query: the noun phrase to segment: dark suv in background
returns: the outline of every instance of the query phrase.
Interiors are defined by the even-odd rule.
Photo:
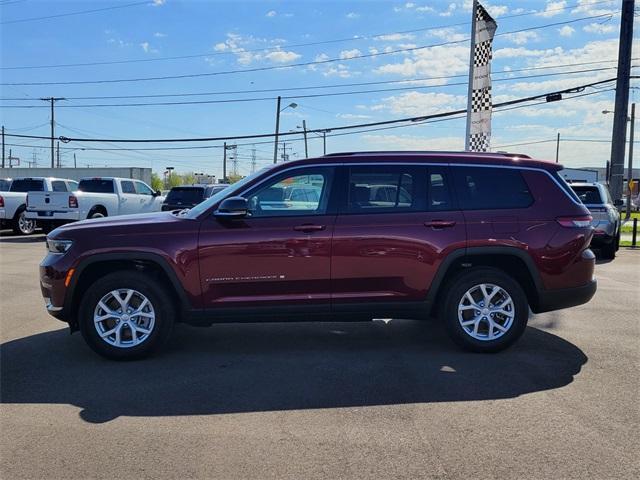
[[[48,311],[80,332],[93,350],[110,358],[125,359],[145,356],[165,343],[175,322],[203,325],[233,321],[338,320],[355,321],[376,318],[425,318],[437,313],[455,342],[472,351],[495,352],[515,343],[526,327],[529,311],[542,312],[586,303],[595,294],[594,255],[588,247],[593,234],[589,212],[557,172],[561,165],[507,154],[424,152],[369,152],[336,154],[280,164],[253,174],[188,210],[84,221],[57,228],[47,237],[48,254],[40,265],[41,287]]]
[[[224,184],[215,184],[213,185],[189,185],[174,187],[168,193],[162,205],[161,210],[164,211],[179,210],[187,208],[191,208],[201,202],[215,194],[225,189],[228,185]]]

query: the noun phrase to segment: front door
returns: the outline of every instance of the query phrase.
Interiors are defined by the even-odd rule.
[[[464,220],[453,199],[447,167],[409,165],[378,165],[345,167],[346,198],[341,204],[334,231],[332,259],[333,301],[334,312],[353,311],[355,307],[367,305],[384,314],[383,304],[424,301],[441,260],[454,248],[464,248],[466,241]]]
[[[250,213],[245,219],[221,220],[212,216],[203,222],[200,233],[199,250],[204,309],[219,309],[227,307],[259,307],[266,313],[268,308],[286,304],[316,313],[328,312],[330,308],[330,268],[331,242],[335,219],[335,209],[330,200],[333,183],[333,168],[308,167],[291,169],[263,182],[241,195],[248,199]]]

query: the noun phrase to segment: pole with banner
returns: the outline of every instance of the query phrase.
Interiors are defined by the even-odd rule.
[[[492,105],[491,88],[491,74],[492,42],[498,25],[495,21],[478,1],[474,0],[473,4],[468,93],[466,134],[465,139],[465,151],[488,151],[490,146]]]

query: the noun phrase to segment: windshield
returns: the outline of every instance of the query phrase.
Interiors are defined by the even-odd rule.
[[[256,178],[262,175],[273,167],[266,167],[255,172],[222,190],[216,193],[208,199],[199,204],[194,207],[186,214],[186,218],[194,219],[210,208],[212,206],[228,196],[232,196],[243,188],[247,184]]]
[[[200,203],[203,199],[204,188],[194,187],[178,187],[172,189],[167,196],[164,203],[167,204],[177,204],[194,205]]]

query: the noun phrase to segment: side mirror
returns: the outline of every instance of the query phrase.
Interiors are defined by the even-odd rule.
[[[615,200],[614,201],[614,206],[619,207],[624,205],[624,203],[622,199],[617,199]]]
[[[157,190],[155,191],[154,191],[152,195],[155,197],[161,196],[161,191]]]
[[[232,219],[238,219],[247,216],[248,212],[248,203],[246,198],[242,197],[230,197],[223,200],[214,214],[217,218]]]

